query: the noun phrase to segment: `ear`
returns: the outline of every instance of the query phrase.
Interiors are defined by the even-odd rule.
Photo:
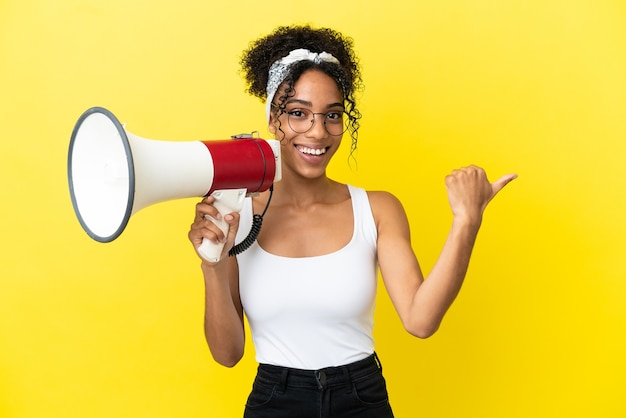
[[[268,124],[268,128],[269,132],[273,135],[276,135],[277,130],[276,121],[275,117],[273,113],[270,114],[270,119]]]

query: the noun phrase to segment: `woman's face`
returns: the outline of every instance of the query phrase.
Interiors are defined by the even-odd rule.
[[[343,127],[343,97],[334,79],[319,70],[310,70],[303,73],[294,85],[294,94],[286,101],[284,111],[277,119],[273,113],[270,119],[269,130],[281,143],[281,158],[283,166],[283,175],[290,171],[307,178],[314,178],[325,174],[326,167],[337,150],[341,142]],[[274,97],[281,97],[286,86],[282,86]],[[310,125],[310,119],[314,119],[314,123]]]

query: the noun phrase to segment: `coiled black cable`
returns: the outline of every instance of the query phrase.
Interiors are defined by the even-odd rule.
[[[262,214],[254,214],[253,216],[251,229],[245,239],[232,247],[229,251],[228,256],[235,256],[243,252],[249,248],[256,240],[260,232],[262,226],[263,218],[269,206],[273,193],[273,183],[269,189],[270,193],[265,207]]]

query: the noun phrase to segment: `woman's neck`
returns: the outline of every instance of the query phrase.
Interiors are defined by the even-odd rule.
[[[278,182],[274,186],[274,193],[273,202],[278,205],[286,205],[299,207],[308,206],[315,203],[329,203],[337,200],[336,194],[341,192],[340,184],[324,176],[319,178],[311,179],[287,177]]]

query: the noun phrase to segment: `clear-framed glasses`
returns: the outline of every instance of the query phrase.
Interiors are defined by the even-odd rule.
[[[319,112],[313,112],[308,109],[295,109],[291,110],[285,110],[284,112],[287,116],[288,124],[292,130],[298,133],[306,133],[314,126],[316,114],[323,117],[323,123],[328,134],[335,136],[341,136],[347,129],[347,123],[344,122],[344,112],[337,110],[325,113]]]

